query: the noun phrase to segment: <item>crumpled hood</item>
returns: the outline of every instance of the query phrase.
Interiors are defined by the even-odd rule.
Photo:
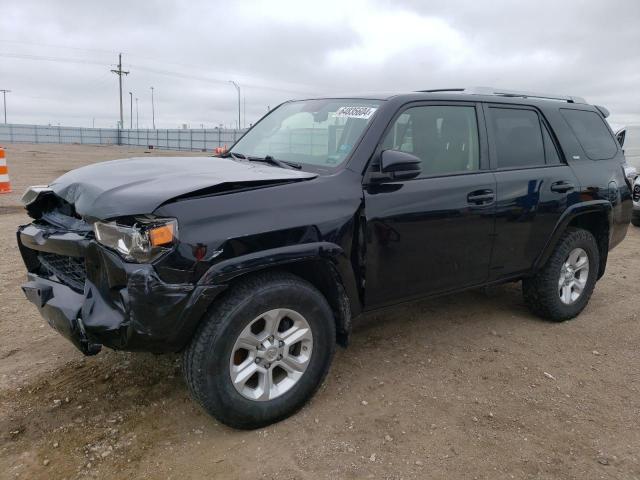
[[[273,183],[294,182],[315,178],[317,174],[275,167],[260,163],[241,162],[226,158],[210,157],[139,157],[93,164],[68,172],[57,179],[49,186],[55,194],[74,205],[76,212],[87,220],[107,219],[119,216],[151,213],[162,204],[176,198],[213,188],[219,192],[236,189]]]

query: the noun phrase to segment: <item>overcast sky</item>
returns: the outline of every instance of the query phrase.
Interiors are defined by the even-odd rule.
[[[129,127],[129,90],[139,99],[139,127],[151,127],[151,86],[155,87],[157,127],[173,128],[185,123],[193,127],[234,124],[237,117],[237,94],[229,79],[240,83],[247,125],[283,100],[336,93],[410,90],[479,85],[577,95],[610,108],[612,124],[640,123],[640,0],[545,1],[465,0],[422,1],[418,0],[227,1],[199,0],[176,2],[154,0],[58,1],[3,0],[0,10],[0,88],[12,90],[7,96],[8,123],[114,126],[119,118],[117,76],[110,72],[122,51],[124,69],[131,72],[124,79],[125,127]]]

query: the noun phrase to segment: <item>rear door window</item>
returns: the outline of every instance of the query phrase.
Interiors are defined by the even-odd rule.
[[[497,168],[523,168],[545,165],[545,149],[540,121],[538,115],[534,110],[510,108],[489,107],[489,114],[494,140],[494,144],[497,163]]]
[[[617,145],[615,140],[606,126],[603,119],[596,113],[591,111],[570,109],[560,109],[561,113],[569,125],[582,147],[588,157],[593,160],[602,160],[612,158],[617,152]]]

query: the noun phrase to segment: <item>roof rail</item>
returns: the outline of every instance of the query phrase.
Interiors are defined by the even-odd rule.
[[[550,94],[531,92],[500,89],[492,87],[468,87],[464,88],[452,88],[442,89],[420,90],[418,92],[433,93],[437,93],[456,92],[466,94],[484,95],[510,97],[531,98],[564,101],[570,103],[576,103],[587,104],[586,100],[583,97]]]

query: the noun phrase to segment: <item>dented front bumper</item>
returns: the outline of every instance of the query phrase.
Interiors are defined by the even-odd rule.
[[[34,274],[27,274],[28,282],[21,286],[28,300],[35,304],[41,314],[56,331],[69,340],[81,351],[86,355],[92,355],[99,352],[102,345],[91,342],[87,336],[79,314],[84,297],[62,284],[41,278]]]
[[[160,278],[152,265],[128,263],[93,240],[90,233],[61,232],[44,225],[31,224],[20,227],[18,234],[18,244],[28,271],[28,281],[22,287],[26,296],[38,309],[51,326],[70,341],[86,355],[96,354],[102,345],[115,349],[161,352],[179,351],[187,344],[207,307],[225,286],[166,283]]]

